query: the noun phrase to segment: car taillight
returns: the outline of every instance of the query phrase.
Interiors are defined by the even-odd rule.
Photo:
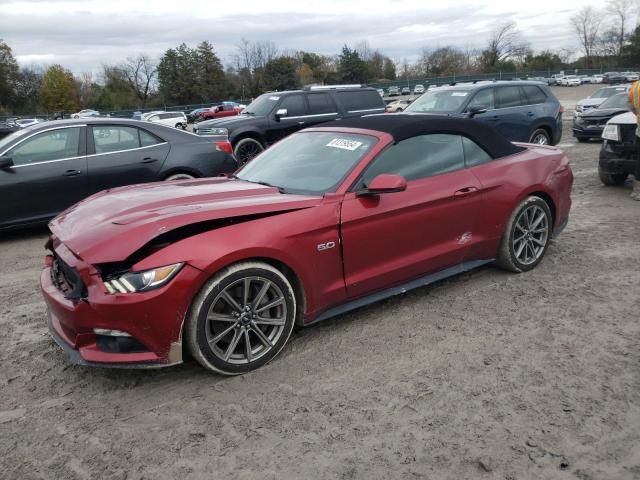
[[[228,154],[233,154],[233,149],[232,144],[228,141],[217,141],[213,143],[215,143],[216,147],[217,150]]]

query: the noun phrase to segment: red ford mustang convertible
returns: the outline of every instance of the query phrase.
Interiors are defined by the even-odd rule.
[[[180,363],[186,351],[206,368],[225,374],[240,374],[264,365],[281,351],[295,326],[307,325],[384,298],[492,262],[515,273],[530,270],[542,260],[551,239],[567,224],[573,176],[566,155],[555,147],[511,144],[485,124],[467,119],[401,114],[374,116],[338,121],[294,134],[270,148],[231,177],[170,182],[125,187],[99,193],[70,208],[50,223],[51,234],[41,285],[48,308],[51,334],[77,364],[116,367],[156,367]]]

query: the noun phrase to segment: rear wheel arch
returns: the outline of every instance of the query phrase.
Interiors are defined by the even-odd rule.
[[[528,142],[529,140],[530,142],[536,130],[542,130],[547,134],[549,141],[549,145],[552,145],[554,141],[552,128],[549,125],[545,124],[541,124],[534,126],[531,130]]]
[[[202,177],[202,174],[195,170],[191,168],[187,167],[176,167],[169,170],[162,172],[161,177],[162,180],[166,180],[170,177],[179,174],[186,174],[196,178]]]
[[[552,220],[552,232],[553,230],[553,225],[555,225],[556,215],[556,206],[554,201],[552,197],[547,193],[543,191],[537,190],[538,191],[527,192],[519,201],[519,202],[525,199],[530,196],[535,196],[539,197],[544,200],[547,204],[551,212]]]

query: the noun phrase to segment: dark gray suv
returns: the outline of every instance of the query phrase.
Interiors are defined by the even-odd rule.
[[[491,124],[509,140],[514,141],[556,145],[562,136],[562,107],[557,99],[544,83],[529,81],[489,81],[485,82],[453,84],[430,89],[405,109],[405,113],[424,113],[471,117]]]

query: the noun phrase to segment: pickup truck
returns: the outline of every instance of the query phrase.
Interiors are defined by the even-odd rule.
[[[238,115],[242,110],[241,106],[235,103],[231,102],[223,102],[222,104],[213,106],[208,110],[201,112],[199,117],[201,121],[220,118]]]

